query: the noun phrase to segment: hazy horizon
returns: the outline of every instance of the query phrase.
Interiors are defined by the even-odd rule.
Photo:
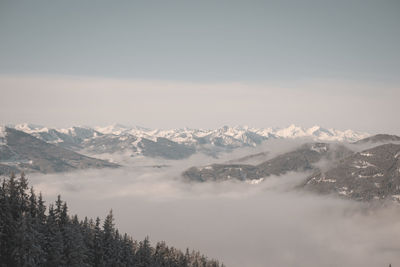
[[[285,129],[293,126],[302,128],[306,130],[315,127],[320,127],[324,129],[332,129],[341,131],[352,130],[356,132],[363,132],[356,129],[343,129],[330,127],[326,127],[323,125],[316,125],[316,124],[305,127],[305,126],[292,123],[288,125],[278,126],[269,126],[267,125],[263,127],[254,127],[250,125],[243,125],[239,124],[233,125],[221,125],[213,128],[195,127],[191,127],[183,126],[185,127],[161,128],[157,128],[147,127],[142,125],[132,124],[125,124],[117,122],[108,124],[95,124],[91,125],[83,124],[74,124],[59,126],[49,125],[24,121],[19,122],[0,124],[0,126],[13,127],[26,124],[35,127],[41,127],[53,129],[67,129],[73,127],[86,127],[94,129],[100,127],[100,128],[112,126],[118,127],[135,128],[135,127],[142,128],[145,130],[173,130],[177,129],[202,130],[212,130],[219,129],[225,127],[236,128],[261,129],[270,129],[274,130]],[[373,132],[368,134],[374,134]]]
[[[124,80],[90,77],[68,76],[0,75],[0,87],[4,97],[0,99],[0,120],[2,124],[31,123],[47,126],[66,127],[78,125],[97,126],[117,123],[140,126],[148,128],[217,128],[223,126],[247,125],[255,128],[278,127],[286,127],[293,124],[305,127],[318,126],[343,130],[350,129],[363,132],[400,134],[400,126],[391,120],[393,113],[400,113],[400,106],[396,104],[400,96],[400,90],[390,86],[384,90],[376,84],[325,82],[321,81],[274,83],[243,83],[239,82],[223,83],[197,83],[166,81]]]
[[[352,129],[363,132],[400,134],[400,125],[393,121],[393,114],[400,114],[400,52],[400,3],[395,1],[364,1],[360,0],[325,2],[311,0],[301,1],[265,1],[249,3],[243,1],[159,2],[135,1],[120,1],[113,3],[106,1],[16,1],[2,0],[0,4],[0,94],[0,123],[28,122],[54,126],[124,124],[133,124],[151,128],[215,128],[224,125],[248,125],[254,127],[284,127],[293,123],[305,127],[316,125],[338,129]]]

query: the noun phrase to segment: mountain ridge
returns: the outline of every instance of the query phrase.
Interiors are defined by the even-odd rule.
[[[304,184],[304,187],[320,193],[334,193],[346,198],[350,198],[363,201],[390,199],[400,201],[400,144],[389,143],[380,145],[354,153],[340,162],[339,164],[325,171],[319,171],[307,178]]]
[[[237,180],[253,184],[258,184],[272,175],[279,176],[289,172],[311,172],[302,183],[297,186],[298,189],[303,189],[323,194],[331,194],[341,197],[361,201],[384,201],[388,200],[400,202],[400,149],[399,136],[379,134],[374,136],[363,139],[360,143],[352,144],[350,148],[339,143],[307,143],[288,152],[280,154],[261,163],[251,165],[240,163],[244,159],[255,157],[266,158],[267,153],[262,154],[258,153],[222,164],[214,164],[198,167],[192,167],[181,173],[184,179],[191,182],[205,182],[210,181],[217,182],[229,180]],[[377,141],[373,147],[365,148],[365,142]],[[326,165],[317,164],[323,159],[330,164]]]
[[[200,167],[192,167],[183,172],[183,176],[186,180],[199,182],[214,181],[221,181],[234,179],[242,181],[250,181],[264,179],[272,175],[278,176],[290,172],[314,171],[319,169],[313,165],[323,159],[329,159],[333,161],[338,161],[352,153],[349,149],[339,144],[319,143],[306,143],[288,152],[281,154],[257,164],[245,164],[230,162],[223,164],[213,164]],[[259,153],[254,156],[261,154]]]
[[[15,172],[26,171],[40,172],[45,173],[70,171],[74,170],[92,168],[102,168],[106,167],[115,168],[120,166],[118,165],[107,161],[89,157],[56,145],[44,141],[30,134],[11,128],[5,127],[1,129],[0,144],[0,174],[7,174],[11,171]]]
[[[135,126],[129,127],[118,124],[101,127],[76,126],[68,128],[49,128],[25,123],[12,126],[15,128],[30,134],[46,142],[54,144],[88,155],[129,151],[132,156],[144,156],[159,157],[169,159],[179,159],[186,158],[198,152],[217,157],[220,152],[229,152],[234,149],[242,147],[255,147],[268,140],[275,139],[310,139],[314,141],[335,142],[354,142],[370,136],[370,134],[351,130],[342,131],[315,126],[308,128],[304,128],[294,125],[284,128],[254,128],[246,126],[237,126],[233,127],[225,126],[215,129],[193,129],[189,128],[171,129],[152,129]]]

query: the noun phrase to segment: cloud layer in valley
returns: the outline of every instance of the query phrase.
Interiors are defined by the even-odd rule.
[[[70,211],[81,216],[104,216],[111,207],[115,213],[117,226],[121,231],[131,234],[134,238],[141,239],[148,235],[152,241],[166,240],[168,244],[184,249],[188,247],[201,251],[210,257],[217,258],[230,267],[249,266],[386,266],[400,263],[400,218],[399,207],[393,206],[374,208],[364,204],[293,190],[293,187],[305,178],[307,174],[291,173],[278,177],[271,177],[256,185],[232,181],[217,183],[183,183],[180,177],[181,172],[195,162],[207,164],[211,159],[198,157],[187,160],[162,162],[142,160],[118,170],[93,170],[64,174],[30,175],[30,180],[37,190],[42,191],[48,201],[55,199],[57,194],[61,193],[64,200],[68,202]],[[169,165],[169,167],[150,167],[156,163]]]

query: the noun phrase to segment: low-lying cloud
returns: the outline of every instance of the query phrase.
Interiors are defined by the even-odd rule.
[[[218,183],[184,183],[179,175],[183,170],[191,166],[195,158],[178,161],[152,161],[143,160],[116,170],[91,170],[64,174],[30,175],[30,181],[37,191],[42,191],[48,201],[53,201],[59,193],[67,202],[72,213],[77,213],[81,218],[103,216],[112,208],[116,217],[117,226],[121,232],[127,232],[137,239],[142,239],[148,235],[153,242],[163,240],[169,244],[182,249],[188,247],[199,250],[209,256],[221,260],[229,267],[250,266],[319,266],[386,266],[400,264],[400,209],[395,206],[372,208],[365,204],[324,196],[315,195],[292,189],[307,176],[307,174],[291,173],[278,177],[268,177],[264,182],[254,185],[236,181],[229,181]],[[156,163],[170,167],[150,167]],[[208,162],[204,157],[202,163]]]

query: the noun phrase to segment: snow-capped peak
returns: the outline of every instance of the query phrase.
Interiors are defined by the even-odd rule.
[[[277,130],[275,133],[278,137],[285,138],[294,138],[303,137],[307,136],[306,132],[304,129],[293,124],[292,123],[289,127]]]
[[[32,124],[26,123],[21,123],[23,124],[18,124],[13,127],[16,129],[30,134],[33,133],[44,132],[48,132],[49,130],[49,129],[43,126],[39,125]]]
[[[246,126],[225,126],[215,129],[193,129],[189,128],[173,129],[150,129],[139,127],[130,127],[119,124],[93,128],[87,127],[73,127],[65,129],[50,129],[40,126],[28,124],[21,124],[14,127],[17,129],[31,134],[48,142],[60,142],[64,140],[70,143],[72,141],[67,137],[60,135],[60,133],[76,139],[73,140],[84,140],[88,141],[101,135],[117,137],[124,137],[120,140],[129,140],[131,136],[134,140],[144,138],[156,142],[158,138],[164,138],[177,143],[193,146],[199,146],[208,145],[220,147],[233,148],[248,146],[256,146],[266,140],[273,138],[288,138],[292,139],[299,138],[310,138],[316,141],[342,141],[353,142],[369,136],[369,134],[357,132],[350,130],[343,131],[332,129],[326,129],[319,126],[315,126],[308,128],[303,128],[293,124],[285,128],[253,128]]]
[[[94,129],[99,132],[105,134],[110,134],[119,135],[127,132],[131,129],[129,127],[119,124],[114,124],[112,125],[111,125],[103,127],[95,127]]]
[[[350,130],[343,131],[323,128],[317,125],[309,128],[303,128],[292,124],[285,128],[251,128],[247,126],[240,126],[230,127],[225,125],[219,128],[206,130],[202,129],[192,129],[188,128],[164,130],[158,129],[150,129],[139,127],[129,127],[118,124],[114,124],[106,127],[96,127],[95,130],[104,134],[111,134],[115,135],[130,134],[139,137],[150,139],[161,137],[166,138],[179,143],[194,143],[199,138],[207,138],[212,144],[217,137],[220,145],[222,142],[231,145],[236,142],[243,143],[247,143],[247,145],[254,145],[255,140],[251,140],[255,138],[267,139],[270,138],[311,138],[315,140],[328,141],[347,141],[352,142],[370,136],[366,133],[361,133]],[[259,139],[256,143],[260,141]]]
[[[322,137],[326,138],[327,137],[335,135],[330,131],[326,129],[319,126],[314,126],[306,130],[306,133],[311,136]]]

